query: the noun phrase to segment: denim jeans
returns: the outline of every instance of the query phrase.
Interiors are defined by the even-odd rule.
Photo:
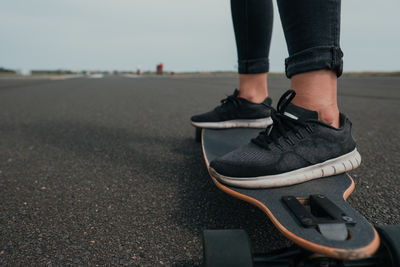
[[[340,31],[340,12],[341,0],[277,0],[278,7],[289,54],[285,61],[285,71],[288,78],[296,74],[315,70],[328,69],[336,72],[338,77],[342,74],[343,64],[343,53],[339,45]],[[231,0],[231,8],[238,55],[238,73],[245,74],[265,73],[269,71],[269,52],[271,39],[273,18],[273,9],[272,0]]]

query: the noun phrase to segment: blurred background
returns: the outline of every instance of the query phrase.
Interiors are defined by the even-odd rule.
[[[7,0],[1,2],[0,15],[0,68],[27,75],[33,71],[64,71],[79,72],[83,71],[126,72],[154,72],[158,64],[163,63],[163,69],[172,72],[204,72],[225,71],[232,72],[236,70],[236,54],[230,10],[230,1],[156,0],[119,0],[107,1],[103,0],[67,1],[37,0],[38,1]],[[398,10],[400,10],[400,2],[396,0],[375,1],[371,0],[342,1],[342,27],[341,44],[344,52],[345,72],[391,72],[400,70],[400,53],[398,46],[400,40]],[[270,56],[271,72],[284,72],[284,61],[287,51],[275,1],[274,26]]]

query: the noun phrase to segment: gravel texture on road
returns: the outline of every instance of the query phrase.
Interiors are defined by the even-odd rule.
[[[235,228],[245,229],[249,233],[255,251],[260,252],[286,246],[290,244],[273,226],[265,215],[256,208],[221,192],[213,184],[205,168],[199,143],[194,140],[195,131],[188,121],[191,115],[209,110],[227,95],[232,93],[237,84],[236,77],[152,77],[130,78],[107,76],[102,79],[89,79],[81,78],[57,81],[43,80],[0,80],[0,266],[57,265],[83,265],[197,266],[202,264],[202,249],[201,234],[204,229]],[[351,173],[356,182],[356,190],[348,201],[373,224],[400,224],[400,182],[398,173],[400,164],[400,77],[342,77],[339,82],[339,102],[342,112],[348,114],[353,123],[353,130],[362,158],[362,166]],[[283,77],[274,76],[269,79],[270,91],[275,105],[281,94],[289,88],[289,81]]]

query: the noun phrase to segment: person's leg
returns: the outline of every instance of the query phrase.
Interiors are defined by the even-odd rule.
[[[269,51],[271,38],[273,17],[273,11],[272,0],[231,0],[231,10],[237,47],[238,61],[239,84],[238,89],[231,95],[221,101],[221,105],[209,112],[199,114],[191,117],[191,122],[193,126],[203,128],[230,128],[237,127],[264,128],[272,123],[270,106],[272,101],[268,96],[267,83],[267,73],[269,70]]]
[[[268,96],[267,81],[267,73],[269,70],[269,51],[271,39],[273,19],[273,11],[272,0],[231,0],[231,10],[236,42],[238,58],[239,86],[239,96],[255,103],[261,103]]]
[[[317,111],[320,120],[334,127],[339,127],[339,111],[337,105],[337,78],[342,74],[342,58],[343,54],[340,48],[339,42],[340,26],[340,0],[304,0],[300,1],[292,0],[279,0],[277,1],[287,44],[289,55],[285,62],[287,77],[291,78],[291,88],[296,91],[296,96],[292,103],[298,106],[308,109]]]
[[[263,102],[266,97],[268,97],[267,74],[268,73],[263,73],[259,74],[239,74],[239,86],[238,88],[239,92],[239,96],[248,100],[254,103],[259,103]]]
[[[288,90],[280,99],[277,105],[277,109],[271,113],[273,124],[267,128],[249,143],[220,157],[215,158],[210,164],[210,173],[221,182],[234,186],[250,188],[285,186],[307,181],[313,179],[339,174],[356,168],[360,165],[361,159],[356,147],[356,143],[351,134],[352,123],[344,114],[339,114],[337,106],[337,78],[342,72],[342,53],[339,47],[340,0],[278,0],[279,8],[289,51],[289,57],[286,61],[286,74],[290,78],[293,90]]]
[[[317,111],[319,120],[327,124],[337,128],[339,127],[339,112],[337,102],[337,76],[333,71],[327,70],[320,70],[318,71],[312,71],[294,75],[291,79],[291,86],[296,92],[296,96],[293,100],[292,103],[298,106],[311,110]]]

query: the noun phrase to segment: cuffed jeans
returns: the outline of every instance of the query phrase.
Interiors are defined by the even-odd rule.
[[[340,47],[340,10],[341,0],[277,0],[278,7],[289,54],[285,61],[285,71],[288,78],[296,74],[315,70],[328,69],[334,71],[338,77],[342,74],[343,66],[343,53]],[[273,9],[272,0],[231,0],[231,8],[238,55],[238,73],[243,74],[249,74],[264,73],[269,71],[269,54],[272,30],[273,16]]]

